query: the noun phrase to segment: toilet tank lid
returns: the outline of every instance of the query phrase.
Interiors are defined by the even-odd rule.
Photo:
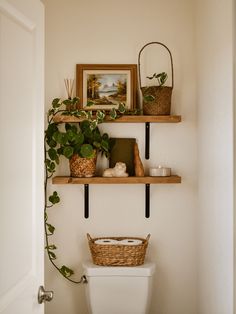
[[[85,273],[86,276],[130,276],[143,277],[147,277],[152,276],[155,271],[155,263],[153,262],[146,262],[142,265],[134,267],[118,266],[100,266],[96,265],[89,261],[83,263],[83,266]]]

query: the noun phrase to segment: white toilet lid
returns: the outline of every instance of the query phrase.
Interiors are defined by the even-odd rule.
[[[147,277],[152,276],[155,271],[155,266],[156,266],[154,262],[146,262],[142,265],[133,267],[118,266],[112,267],[114,266],[99,266],[94,264],[90,261],[88,261],[83,263],[83,266],[85,273],[86,276],[128,276]]]

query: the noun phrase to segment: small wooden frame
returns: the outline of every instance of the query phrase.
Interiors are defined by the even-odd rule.
[[[117,109],[120,103],[124,103],[127,109],[130,110],[134,109],[136,105],[137,85],[137,64],[77,64],[76,75],[76,94],[80,99],[79,108],[87,110],[109,110],[113,108]],[[87,104],[92,101],[94,104],[86,108]]]

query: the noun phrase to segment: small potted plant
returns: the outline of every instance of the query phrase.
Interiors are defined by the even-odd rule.
[[[151,76],[146,77],[151,80],[156,79],[157,81],[157,85],[143,87],[141,88],[143,96],[143,111],[145,115],[166,115],[170,114],[171,100],[172,88],[164,85],[168,77],[166,72],[163,72],[159,73],[155,73]]]
[[[85,116],[84,120],[77,124],[65,123],[64,128],[59,127],[58,123],[54,123],[52,118],[45,133],[45,139],[48,146],[47,154],[48,158],[46,159],[48,170],[53,170],[59,162],[59,157],[63,156],[70,160],[69,161],[71,176],[76,177],[91,177],[95,175],[97,155],[99,152],[103,154],[108,158],[112,147],[112,142],[107,133],[101,134],[97,124],[103,120],[105,115],[103,112],[97,112],[95,119],[93,119],[90,111],[77,111],[76,116]],[[63,115],[69,113],[64,110],[60,110],[56,109],[62,104],[68,104],[64,101],[60,103],[60,99],[55,99],[53,104],[54,108],[48,111],[50,116],[55,116],[55,109],[57,113],[61,111]]]
[[[48,151],[49,156],[52,160],[56,160],[61,155],[66,157],[69,161],[71,176],[74,177],[91,177],[95,175],[96,167],[97,154],[100,152],[107,157],[109,157],[111,146],[111,141],[107,133],[101,134],[97,126],[95,128],[92,121],[85,120],[80,123],[79,127],[74,124],[65,123],[65,130],[61,131],[57,125],[52,125],[53,131],[47,133],[47,140],[50,147]]]

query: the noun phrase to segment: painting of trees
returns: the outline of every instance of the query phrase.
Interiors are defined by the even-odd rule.
[[[101,83],[99,81],[99,75],[91,74],[92,75],[88,75],[87,80],[87,98],[90,99],[99,99],[99,88],[101,85]]]

